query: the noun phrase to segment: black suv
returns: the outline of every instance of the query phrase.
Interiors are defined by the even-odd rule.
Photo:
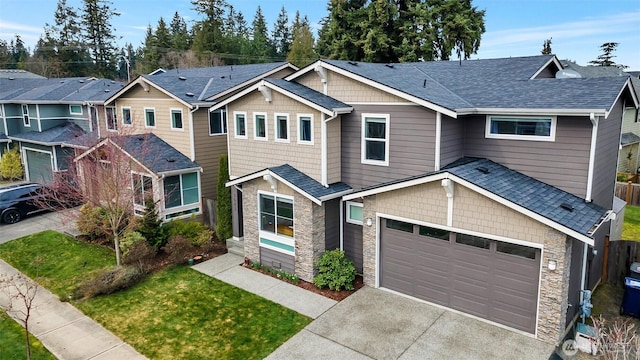
[[[49,209],[49,207],[44,205],[47,200],[47,189],[42,185],[34,183],[22,183],[20,184],[14,184],[0,187],[0,220],[5,223],[12,224],[21,220],[24,216]]]

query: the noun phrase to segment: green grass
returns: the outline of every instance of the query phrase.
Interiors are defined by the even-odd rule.
[[[0,360],[19,359],[26,359],[26,347],[24,329],[21,325],[7,315],[4,311],[0,311]],[[42,359],[49,360],[55,360],[55,358],[35,337],[31,336],[30,338],[31,346],[31,356],[32,360],[38,360]]]
[[[622,236],[622,240],[627,240],[640,241],[640,207],[638,206],[627,205],[625,208],[625,214],[623,228]]]
[[[185,267],[172,267],[152,275],[137,285],[127,290],[73,304],[149,358],[154,359],[193,359],[204,358],[227,359],[262,359],[309,323],[310,319],[270,301],[207,276]],[[78,283],[91,271],[108,266],[114,262],[113,253],[106,248],[79,242],[67,236],[53,232],[44,232],[0,245],[0,257],[31,276],[36,275],[39,282],[57,294],[67,296]]]

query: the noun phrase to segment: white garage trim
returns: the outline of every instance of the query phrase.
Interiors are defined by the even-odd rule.
[[[55,160],[55,152],[38,149],[31,148],[24,146],[21,147],[22,156],[25,162],[24,167],[25,173],[27,180],[32,181],[32,180],[29,173],[29,167],[27,161],[26,151],[30,151],[44,153],[49,154],[51,163],[51,168],[53,172],[58,171]]]

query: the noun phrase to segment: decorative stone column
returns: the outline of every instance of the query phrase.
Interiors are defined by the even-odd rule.
[[[325,221],[325,215],[324,208],[319,206],[303,196],[296,194],[294,207],[295,225],[295,273],[302,279],[306,281],[312,281],[316,273],[315,265],[325,251],[325,231],[324,227]]]
[[[363,253],[363,280],[366,285],[375,286],[376,268],[376,241],[377,227],[378,225],[376,221],[376,196],[372,195],[365,198],[363,202]],[[366,220],[371,219],[372,225],[368,226]]]
[[[571,262],[572,241],[564,234],[552,229],[548,229],[545,233],[544,238],[544,248],[542,262],[541,280],[540,285],[539,314],[537,330],[537,336],[539,340],[555,345],[560,341],[566,326],[566,314],[568,306],[568,296]],[[555,270],[550,270],[548,265],[551,260],[557,264]]]
[[[256,181],[250,181],[245,183],[244,182],[242,199],[243,211],[244,252],[245,256],[254,262],[260,262],[259,251],[259,234],[258,232],[259,226],[257,198],[256,194],[258,189]]]

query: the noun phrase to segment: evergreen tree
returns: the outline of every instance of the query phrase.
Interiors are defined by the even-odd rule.
[[[308,65],[317,59],[318,57],[314,50],[314,44],[315,42],[313,34],[308,24],[303,24],[295,31],[293,42],[290,50],[287,56],[287,61],[300,68]]]
[[[268,34],[267,24],[261,9],[259,5],[258,7],[252,24],[252,37],[251,42],[252,54],[256,59],[257,62],[266,62],[271,61],[271,58],[274,52],[273,47]]]
[[[114,59],[116,50],[115,41],[116,37],[114,33],[115,31],[111,23],[112,17],[121,15],[112,8],[112,3],[107,0],[83,0],[84,4],[81,25],[82,23],[84,34],[84,41],[88,47],[90,56],[93,63],[92,73],[96,76],[101,77],[112,78],[115,73],[115,63]]]
[[[276,21],[272,34],[272,38],[274,51],[274,55],[278,58],[285,58],[289,52],[291,45],[292,40],[291,29],[289,26],[289,21],[286,10],[283,5]]]
[[[12,65],[11,69],[25,69],[27,61],[29,60],[29,52],[19,34],[15,34],[15,40],[11,40],[9,49],[12,61]]]
[[[145,36],[144,45],[142,49],[142,57],[139,63],[139,68],[137,68],[137,72],[141,73],[146,74],[150,73],[159,68],[159,54],[157,50],[157,44],[156,40],[155,35],[150,25],[148,25],[147,30]]]
[[[200,14],[205,16],[205,20],[197,21],[193,27],[193,40],[192,49],[198,53],[217,53],[224,49],[224,40],[222,36],[223,16],[228,5],[224,0],[191,0],[191,4],[194,6],[194,10]]]
[[[171,48],[178,51],[188,50],[191,42],[186,22],[184,20],[176,11],[169,26],[170,31],[171,43]]]
[[[230,54],[226,60],[226,63],[231,64],[245,64],[250,62],[248,58],[251,51],[251,42],[249,38],[249,32],[247,23],[243,16],[242,12],[237,12],[234,7],[230,5],[225,21],[224,34],[228,43],[227,52]]]
[[[362,26],[367,16],[366,9],[367,0],[329,0],[328,7],[329,15],[322,20],[322,27],[320,31],[320,37],[318,41],[318,51],[321,56],[333,59],[346,60],[362,60],[364,57],[364,52],[360,46],[360,42],[364,37],[364,30]]]
[[[361,39],[357,42],[364,52],[363,60],[369,62],[397,62],[398,60],[393,48],[393,43],[394,23],[397,11],[393,3],[387,0],[373,0],[368,5],[366,9],[367,16],[362,26],[364,31]]]
[[[7,69],[9,69],[11,64],[13,63],[13,59],[11,53],[10,54],[10,49],[6,41],[0,39],[0,68]]]
[[[219,163],[217,187],[217,195],[216,210],[217,218],[216,235],[219,240],[223,241],[232,237],[233,236],[232,225],[231,193],[230,188],[224,185],[229,181],[228,158],[227,154],[220,157]]]
[[[547,55],[552,54],[551,43],[552,45],[552,38],[551,38],[544,40],[543,45],[541,52],[542,55]]]
[[[629,67],[627,66],[615,63],[612,59],[617,56],[612,54],[616,49],[619,43],[615,42],[608,42],[601,45],[600,48],[602,52],[595,60],[589,61],[589,64],[596,66],[613,66],[622,69]]]
[[[76,10],[72,7],[67,5],[66,0],[59,0],[54,16],[54,25],[45,25],[45,34],[44,45],[49,53],[50,61],[56,64],[56,76],[65,77],[83,76],[87,74],[90,61],[88,51],[83,41],[81,27],[81,20]]]
[[[156,45],[159,49],[160,54],[166,51],[171,48],[171,40],[170,31],[166,23],[162,17],[158,21],[155,33],[155,37]]]

